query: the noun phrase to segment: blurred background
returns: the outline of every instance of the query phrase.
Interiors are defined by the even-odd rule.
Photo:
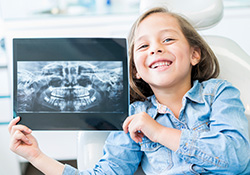
[[[11,102],[12,92],[12,38],[19,38],[46,37],[127,37],[130,28],[139,14],[140,0],[0,0],[0,94],[0,138],[1,142],[0,147],[0,175],[39,175],[40,173],[33,168],[28,162],[12,153],[9,149],[9,135],[7,130],[7,126],[12,117],[12,106]],[[214,28],[202,31],[200,31],[200,34],[225,36],[234,40],[250,55],[250,49],[249,45],[250,39],[250,0],[224,0],[224,15],[222,20]],[[40,146],[43,151],[50,156],[60,161],[76,166],[77,150],[77,131],[35,131],[34,134],[39,141]]]

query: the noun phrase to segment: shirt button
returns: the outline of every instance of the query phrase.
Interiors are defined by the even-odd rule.
[[[153,143],[152,146],[154,149],[157,145],[157,143]]]
[[[180,129],[181,128],[182,129],[186,129],[185,125],[181,125]]]

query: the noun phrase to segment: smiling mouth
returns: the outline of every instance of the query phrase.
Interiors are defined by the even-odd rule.
[[[156,62],[150,65],[149,67],[152,69],[154,69],[162,67],[167,67],[171,65],[172,63],[172,61],[159,61],[161,62]]]

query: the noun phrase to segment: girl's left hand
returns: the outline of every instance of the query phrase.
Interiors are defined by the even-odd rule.
[[[156,121],[150,116],[146,113],[145,112],[141,112],[141,113],[130,116],[124,121],[123,125],[123,129],[125,133],[127,133],[129,132],[131,137],[136,143],[141,142],[142,142],[142,137],[146,136],[147,137],[152,141],[155,142],[157,142],[157,136],[158,136],[160,131],[163,126]]]

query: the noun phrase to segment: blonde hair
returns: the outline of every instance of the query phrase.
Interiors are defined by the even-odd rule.
[[[218,77],[219,73],[219,66],[218,61],[215,55],[211,49],[205,41],[188,21],[181,16],[177,14],[170,12],[164,8],[158,7],[149,10],[143,14],[136,20],[131,29],[128,37],[129,53],[129,61],[130,95],[130,103],[137,101],[144,101],[149,96],[153,95],[153,92],[150,87],[146,82],[141,79],[137,79],[135,75],[137,71],[136,70],[133,57],[135,33],[140,23],[147,17],[152,14],[157,13],[165,13],[177,19],[179,25],[181,30],[188,42],[191,47],[196,47],[200,48],[201,52],[201,57],[200,62],[196,65],[192,67],[191,78],[191,82],[198,79],[200,83],[201,82],[209,79]]]

